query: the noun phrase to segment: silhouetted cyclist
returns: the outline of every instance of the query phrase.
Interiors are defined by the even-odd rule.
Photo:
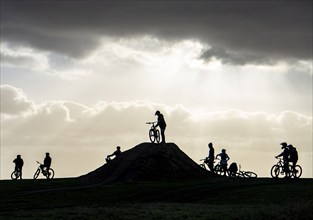
[[[228,170],[229,170],[229,176],[234,177],[236,177],[236,172],[237,174],[238,168],[237,163],[233,162],[234,163],[231,163]]]
[[[24,162],[22,158],[21,159],[21,155],[17,155],[17,156],[13,161],[14,164],[15,162],[15,170],[16,172],[20,172],[20,179],[22,179],[22,168],[24,164]]]
[[[213,144],[211,143],[208,144],[209,149],[209,153],[208,156],[205,161],[207,164],[211,172],[212,171],[213,173],[214,169],[214,158],[215,160],[214,151]]]
[[[157,114],[158,118],[157,122],[156,127],[159,126],[161,131],[162,144],[163,143],[165,143],[165,136],[166,122],[165,122],[163,114],[159,113],[161,112],[157,110],[155,113],[156,116]]]
[[[295,147],[292,146],[294,145],[288,145],[290,155],[289,156],[289,162],[293,163],[292,164],[292,169],[295,170],[295,167],[297,163],[298,159],[298,153]]]
[[[49,153],[47,151],[46,156],[44,159],[44,161],[42,165],[40,165],[40,167],[42,171],[42,173],[44,173],[49,170],[51,166],[52,160]]]
[[[276,156],[275,158],[282,157],[283,157],[283,161],[284,167],[285,177],[289,177],[290,175],[289,164],[289,160],[290,152],[286,142],[284,142],[279,145],[282,145],[281,149],[283,149],[282,153]]]
[[[216,155],[216,158],[220,157],[220,161],[221,167],[224,172],[224,175],[226,175],[227,169],[227,161],[231,158],[226,154],[226,150],[224,149],[223,148],[221,153]]]
[[[106,161],[108,163],[110,161],[112,156],[115,156],[115,158],[121,153],[120,146],[117,146],[115,151],[110,155],[107,156]]]

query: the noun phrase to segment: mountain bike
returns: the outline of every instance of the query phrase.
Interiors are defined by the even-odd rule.
[[[223,171],[220,159],[219,161],[214,167],[214,172],[219,175],[229,176],[229,172],[227,168],[225,173],[224,170]]]
[[[53,169],[51,168],[50,167],[48,171],[46,167],[41,168],[43,169],[40,168],[44,165],[40,163],[41,162],[35,161],[39,164],[40,164],[33,177],[35,179],[37,179],[40,173],[40,172],[48,179],[53,179],[55,173]]]
[[[14,180],[19,179],[17,178],[21,178],[21,172],[18,168],[17,170],[14,170],[11,175],[11,179]]]
[[[200,167],[209,171],[211,171],[209,167],[209,158],[207,157],[208,158],[201,159],[199,160],[204,162],[198,165],[200,166]]]
[[[277,164],[273,165],[270,172],[272,177],[275,178],[280,178],[286,175],[285,174],[285,173],[283,161],[281,158],[278,158],[278,160]],[[294,170],[293,167],[289,164],[288,163],[289,169],[289,171],[286,171],[289,173],[289,177],[298,178],[302,175],[302,167],[300,165],[296,165]]]
[[[206,166],[208,166],[207,159],[206,157],[205,159],[201,159],[199,160],[204,162],[203,163],[199,164],[200,167],[204,169],[209,170]]]
[[[242,171],[241,169],[241,165],[239,165],[239,169],[236,174],[236,177],[243,178],[257,178],[257,174],[251,171]]]
[[[149,138],[152,144],[153,143],[160,143],[160,132],[156,126],[155,127],[156,122],[146,122],[146,124],[151,124],[151,127],[149,131]]]

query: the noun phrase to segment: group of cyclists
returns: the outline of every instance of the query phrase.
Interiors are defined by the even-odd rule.
[[[221,153],[220,153],[215,156],[215,151],[212,143],[210,143],[208,144],[209,152],[208,157],[206,157],[204,162],[208,165],[210,171],[213,172],[214,172],[214,160],[216,159],[220,159],[220,163],[222,171],[223,171],[224,175],[226,175],[227,171],[230,171],[228,168],[228,164],[227,163],[230,158],[226,152],[226,150],[224,149],[221,150]],[[231,169],[231,172],[231,173],[236,172],[238,171],[236,169],[236,171]]]
[[[235,175],[238,169],[236,163],[232,163],[228,169],[228,162],[230,158],[227,153],[225,149],[222,149],[220,153],[215,156],[215,153],[212,142],[208,144],[209,152],[208,157],[206,157],[204,161],[208,166],[210,171],[214,173],[214,160],[220,158],[220,167],[225,176],[227,172],[231,175]],[[285,142],[281,143],[283,151],[278,156],[277,154],[276,158],[282,157],[283,159],[285,177],[289,177],[291,171],[289,167],[289,163],[292,163],[291,169],[294,171],[298,160],[298,154],[296,149],[293,145],[289,145]],[[166,123],[163,114],[158,110],[154,113],[158,117],[156,127],[158,126],[160,128],[161,132],[162,143],[165,143],[165,134]],[[20,179],[22,179],[22,169],[24,162],[20,155],[17,155],[17,158],[12,162],[15,163],[15,172],[20,172]],[[46,156],[44,160],[44,163],[39,166],[42,172],[45,170],[49,170],[52,160],[49,153],[46,153]],[[105,159],[107,163],[113,159],[110,157],[117,157],[121,152],[120,146],[117,146],[115,151],[109,155]]]
[[[215,172],[214,163],[215,159],[220,159],[219,163],[221,168],[224,175],[228,172],[230,176],[234,176],[238,169],[237,164],[233,162],[228,168],[228,162],[230,158],[227,153],[225,149],[222,149],[220,153],[215,156],[214,151],[213,145],[214,144],[210,143],[208,144],[209,152],[208,157],[205,158],[204,161],[207,165],[209,168],[210,172]],[[291,173],[294,172],[298,172],[295,168],[297,165],[298,158],[298,154],[297,150],[293,145],[289,145],[285,142],[281,143],[283,151],[278,155],[274,158],[277,158],[282,157],[284,166],[283,168],[284,174],[285,172],[285,177],[291,177]],[[291,167],[290,165],[291,162]]]
[[[158,110],[155,113],[155,114],[158,118],[157,117],[157,122],[156,126],[157,126],[160,128],[161,132],[162,143],[165,143],[165,136],[166,122],[165,122],[163,114]],[[19,173],[18,178],[22,179],[22,170],[24,163],[23,158],[22,160],[21,155],[17,155],[17,156],[13,161],[13,162],[15,165],[15,167],[14,172]],[[52,160],[49,153],[46,153],[46,156],[44,160],[43,164],[40,165],[40,168],[43,174],[45,173],[45,170],[49,170],[51,165]],[[117,146],[115,151],[111,154],[107,156],[105,160],[106,160],[107,163],[112,160],[112,157],[116,158],[121,152],[121,150],[120,146]]]
[[[21,155],[17,155],[17,156],[13,161],[13,162],[15,165],[15,167],[14,172],[18,172],[19,174],[18,178],[22,179],[22,169],[24,165],[24,162],[22,158],[21,159]],[[50,156],[50,153],[47,152],[43,162],[44,163],[40,165],[40,168],[43,174],[46,171],[44,170],[49,170],[51,166],[52,160]]]
[[[292,171],[297,172],[297,170],[295,170],[298,160],[298,154],[297,150],[293,145],[289,144],[289,145],[285,142],[283,142],[279,145],[283,146],[280,148],[283,150],[280,154],[275,157],[276,158],[282,157],[283,159],[283,170],[285,174],[285,177],[290,177],[290,175]],[[291,164],[291,169],[293,170],[290,170],[289,165],[290,162]]]

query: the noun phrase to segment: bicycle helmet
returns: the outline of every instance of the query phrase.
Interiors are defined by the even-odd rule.
[[[155,113],[155,115],[159,115],[160,113],[160,111],[158,109]]]

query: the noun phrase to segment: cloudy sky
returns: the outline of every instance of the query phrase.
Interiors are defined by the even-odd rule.
[[[1,179],[8,179],[14,167],[13,160],[20,153],[25,162],[24,177],[31,178],[36,169],[36,160],[43,160],[45,152],[50,152],[57,177],[79,176],[95,169],[104,163],[104,157],[120,145],[124,151],[140,143],[149,141],[146,122],[156,120],[154,114],[157,109],[163,113],[168,125],[166,132],[167,141],[175,143],[196,162],[205,157],[208,151],[207,144],[212,141],[217,153],[225,147],[232,161],[241,164],[243,170],[253,170],[261,176],[269,176],[270,167],[276,162],[275,156],[281,152],[279,144],[283,141],[293,144],[298,150],[304,177],[313,177],[312,160],[312,1],[114,1],[1,1]]]

